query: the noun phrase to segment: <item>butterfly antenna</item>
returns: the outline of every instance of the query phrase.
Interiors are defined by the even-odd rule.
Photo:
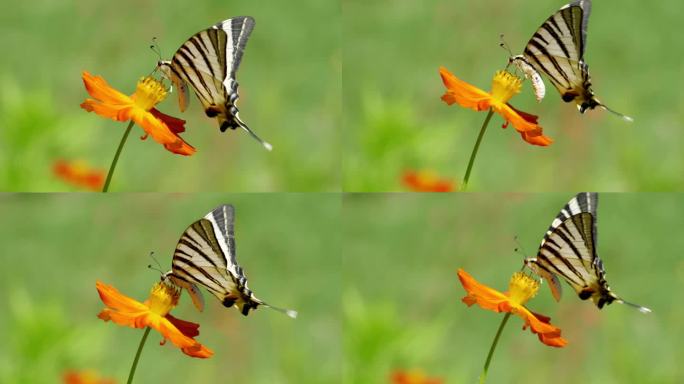
[[[161,265],[158,261],[154,256],[154,251],[151,251],[149,255],[149,257],[150,257],[154,260],[158,267],[154,267],[154,266],[150,264],[148,265],[148,269],[151,269],[157,271],[161,274],[163,275],[164,273]]]
[[[152,40],[152,44],[150,45],[150,49],[157,54],[160,61],[162,60],[162,57],[160,48],[157,42],[157,38],[153,36]]]
[[[525,258],[527,258],[527,253],[520,242],[518,237],[516,234],[514,237],[514,240],[517,246],[514,251],[520,254]]]
[[[619,303],[624,304],[636,309],[642,313],[651,313],[652,311],[651,309],[632,303],[619,299],[615,300]]]
[[[514,56],[509,46],[505,40],[504,33],[500,34],[500,41],[499,46],[507,51],[511,57]]]
[[[287,309],[274,306],[271,305],[266,303],[262,303],[263,306],[270,308],[286,315],[291,318],[295,319],[298,315],[298,312],[294,310]]]
[[[499,46],[504,49],[509,53],[509,59],[505,69],[507,70],[510,65],[511,65],[512,61],[512,57],[514,56],[509,46],[505,40],[504,35],[502,32],[500,35],[500,41]]]
[[[158,38],[154,37],[152,39],[152,43],[149,47],[153,52],[157,54],[158,58],[158,62],[161,62],[162,60],[161,50],[158,44],[157,43],[157,39]],[[159,70],[159,65],[156,65],[154,69],[152,70],[148,76],[150,76]]]
[[[272,145],[269,143],[263,140],[258,136],[241,120],[237,114],[235,116],[236,120],[240,126],[257,141],[265,148],[269,151],[272,151]]]
[[[605,110],[611,113],[620,117],[624,120],[628,122],[632,122],[634,121],[632,117],[622,114],[610,108],[603,104],[599,104],[600,107]]]

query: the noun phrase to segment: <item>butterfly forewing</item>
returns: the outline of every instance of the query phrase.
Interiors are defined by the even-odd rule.
[[[173,57],[171,65],[177,75],[191,85],[206,110],[211,106],[224,104],[229,97],[223,83],[227,81],[227,73],[234,74],[235,70],[227,68],[232,65],[232,60],[226,62],[226,33],[213,28],[197,33],[181,46]]]
[[[245,46],[254,27],[255,23],[254,19],[250,17],[238,17],[226,20],[217,24],[213,28],[217,30],[222,30],[227,39],[225,46],[224,56],[223,60],[227,63],[231,64],[226,66],[231,79],[235,77],[235,73],[241,61]],[[232,58],[229,60],[225,58]]]
[[[237,264],[236,255],[235,237],[234,232],[234,223],[235,217],[233,205],[222,205],[206,215],[205,219],[209,220],[214,226],[215,233],[219,233],[220,239],[218,243],[225,256],[227,268],[236,278],[244,284],[246,281],[242,268]]]
[[[584,75],[585,67],[582,62],[584,46],[584,42],[582,38],[582,25],[584,18],[584,12],[578,1],[563,8],[546,20],[529,41],[524,51],[525,58],[539,71],[545,73],[562,96],[584,86]]]
[[[201,219],[188,227],[181,237],[177,245],[172,264],[172,269],[174,276],[188,282],[204,286],[221,301],[225,295],[236,288],[235,283],[224,254],[227,244],[222,244],[211,221],[206,219]]]

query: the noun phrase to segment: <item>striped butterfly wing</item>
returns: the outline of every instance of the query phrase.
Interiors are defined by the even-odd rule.
[[[191,285],[204,287],[225,305],[230,307],[241,293],[251,293],[246,286],[246,278],[235,260],[235,247],[233,226],[234,218],[234,208],[228,204],[218,207],[203,218],[190,225],[185,231],[177,244],[172,263],[172,276],[181,282],[180,286],[186,287]],[[197,307],[197,304],[193,292],[189,291]]]
[[[514,58],[523,58],[539,72],[544,73],[559,92],[564,102],[575,102],[578,106],[579,111],[583,113],[588,109],[600,107],[619,116],[628,121],[633,119],[612,110],[600,102],[595,96],[591,88],[591,79],[588,72],[588,67],[583,58],[586,45],[588,20],[591,9],[591,0],[579,0],[566,5],[547,19],[538,29],[525,47],[523,55]]]
[[[265,147],[270,150],[271,146],[258,137],[240,118],[238,109],[236,104],[239,97],[236,73],[242,59],[246,44],[255,24],[254,19],[248,16],[241,16],[222,21],[209,28],[194,35],[180,47],[169,62],[161,62],[160,65],[179,90],[179,103],[182,111],[187,105],[187,99],[184,95],[184,85],[192,88],[200,101],[208,117],[217,118],[222,133],[228,129],[242,128]]]
[[[531,38],[524,50],[524,56],[531,65],[535,67],[537,71],[545,73],[554,86],[560,93],[564,101],[569,102],[574,100],[578,97],[593,97],[590,88],[590,82],[587,67],[583,60],[583,54],[586,43],[586,35],[587,25],[590,9],[590,1],[582,0],[566,5],[546,20]]]
[[[250,310],[262,305],[275,309],[286,314],[291,317],[296,317],[297,313],[293,311],[271,306],[256,297],[247,285],[247,279],[242,268],[237,263],[234,230],[235,213],[233,205],[221,205],[188,227],[181,237],[176,247],[172,263],[172,270],[165,275],[179,286],[187,289],[196,307],[201,311],[203,306],[203,301],[198,286],[203,287],[213,294],[226,307],[235,306],[243,315],[247,316]]]
[[[581,193],[568,202],[555,218],[543,238],[538,251],[535,264],[541,275],[546,278],[556,299],[560,300],[561,292],[559,281],[548,277],[558,275],[564,278],[583,299],[582,293],[586,288],[597,284],[604,274],[595,250],[596,238],[596,207],[599,199],[595,193]]]
[[[576,292],[582,300],[590,299],[600,308],[615,301],[633,306],[643,312],[651,312],[646,308],[625,302],[612,292],[605,278],[606,273],[603,264],[596,251],[597,237],[597,213],[598,197],[596,193],[583,192],[578,194],[566,204],[553,221],[541,242],[536,258],[526,260],[526,264],[539,275],[547,280],[555,299],[559,301],[561,294],[560,284],[557,276],[562,277]]]

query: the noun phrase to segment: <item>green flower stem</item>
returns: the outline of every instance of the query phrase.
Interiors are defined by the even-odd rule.
[[[498,329],[489,351],[482,373],[480,377],[480,384],[484,384],[485,383],[488,370],[494,351],[498,343],[501,334],[507,322],[511,315],[510,312],[505,315]]]
[[[150,332],[151,328],[147,327],[144,333],[137,350],[136,355],[131,368],[127,382],[127,384],[131,384],[138,364],[141,353],[147,338]]]
[[[124,145],[135,122],[131,121],[126,130],[120,142],[114,157],[111,164],[102,192],[108,192],[109,186],[116,166]]]
[[[485,119],[480,131],[476,142],[470,157],[465,176],[462,183],[461,192],[466,190],[472,168],[481,143],[483,137],[487,127],[490,121],[494,111],[490,108],[489,112]]]

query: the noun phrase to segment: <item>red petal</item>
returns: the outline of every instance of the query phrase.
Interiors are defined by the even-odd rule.
[[[153,107],[150,111],[153,115],[164,122],[172,132],[177,134],[186,131],[184,126],[186,122],[185,120],[173,117],[174,116],[167,115],[154,108]]]

